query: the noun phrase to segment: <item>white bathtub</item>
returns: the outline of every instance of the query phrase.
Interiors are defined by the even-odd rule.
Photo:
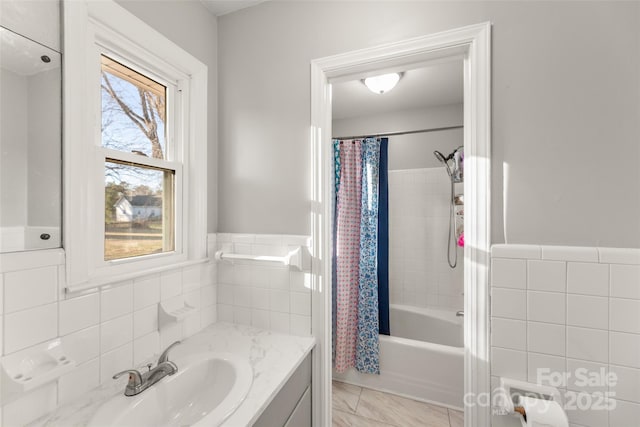
[[[456,317],[454,311],[445,311],[390,304],[390,326],[392,336],[380,335],[380,375],[360,374],[353,368],[342,374],[334,372],[333,378],[341,381],[374,389],[393,393],[462,410],[464,389],[464,370],[463,321],[461,317]]]

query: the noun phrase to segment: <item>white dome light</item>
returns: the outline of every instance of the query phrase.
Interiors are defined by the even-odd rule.
[[[382,94],[389,91],[394,88],[400,79],[400,73],[391,73],[382,75],[365,78],[363,81],[366,86],[370,90],[374,93],[378,94]]]

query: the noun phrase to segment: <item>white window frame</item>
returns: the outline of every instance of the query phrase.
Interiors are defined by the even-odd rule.
[[[67,258],[66,269],[67,292],[75,292],[155,272],[206,261],[206,187],[207,67],[199,61],[113,1],[68,0],[64,2],[64,89],[65,161],[64,246]],[[106,158],[114,158],[139,164],[175,170],[175,251],[104,261],[104,170]],[[167,117],[176,119],[167,123],[166,160],[159,160],[102,147],[101,134],[100,58],[103,54],[167,86]]]

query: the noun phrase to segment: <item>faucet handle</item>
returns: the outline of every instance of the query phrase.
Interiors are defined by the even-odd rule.
[[[160,356],[158,360],[157,365],[160,365],[161,363],[168,362],[168,355],[170,350],[175,346],[181,343],[182,342],[178,340],[173,343],[164,350]]]
[[[130,370],[125,370],[120,372],[116,374],[111,378],[117,379],[126,374],[128,374],[129,378],[127,386],[129,388],[134,388],[139,387],[142,383],[142,376],[138,370],[132,369],[128,369]]]

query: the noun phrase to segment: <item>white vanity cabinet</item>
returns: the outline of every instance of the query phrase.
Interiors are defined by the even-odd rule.
[[[253,425],[253,427],[311,427],[311,354],[309,354],[296,370]]]

